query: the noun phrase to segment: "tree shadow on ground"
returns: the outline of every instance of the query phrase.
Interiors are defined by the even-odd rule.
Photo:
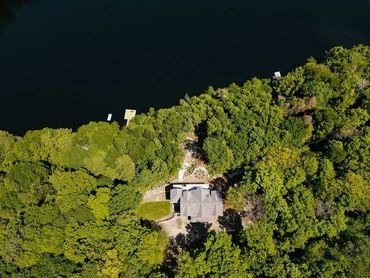
[[[195,151],[193,155],[196,158],[206,163],[208,162],[207,157],[203,149],[203,147],[204,141],[207,136],[207,122],[204,121],[196,126],[194,131],[196,135],[198,138],[198,142],[194,145],[191,147],[194,148],[195,146]]]
[[[166,200],[170,200],[170,192],[172,188],[173,190],[173,184],[169,184],[165,186],[165,190]]]
[[[238,234],[243,228],[241,219],[240,214],[236,211],[232,209],[228,209],[224,212],[223,216],[219,216],[218,221],[220,225],[220,227],[228,233],[231,234]]]
[[[214,189],[215,189],[222,193],[221,194],[222,198],[225,199],[227,191],[231,185],[228,181],[227,178],[221,177],[217,177],[211,181],[211,185],[212,184]]]
[[[186,227],[187,232],[186,239],[186,246],[183,246],[188,249],[184,249],[188,251],[189,251],[194,249],[204,243],[205,240],[207,236],[211,223],[188,223]]]
[[[202,223],[198,222],[194,223],[192,222],[188,224],[187,224],[186,228],[187,232],[186,234],[181,233],[177,235],[175,239],[177,244],[181,249],[186,251],[190,251],[200,246],[205,240],[207,236],[211,223]]]
[[[245,170],[244,167],[239,167],[241,168],[238,168],[228,172],[226,175],[227,175],[229,184],[232,185],[233,185],[242,181],[245,174]]]
[[[145,227],[153,231],[159,231],[161,228],[160,227],[155,221],[143,219],[141,217],[140,222],[141,226]]]
[[[169,277],[174,277],[178,269],[178,259],[182,251],[186,251],[190,252],[202,246],[205,241],[207,237],[208,232],[211,225],[210,223],[190,223],[186,226],[187,234],[180,233],[174,238],[170,238],[167,249],[166,248],[162,269],[167,273]]]
[[[164,255],[164,258],[162,266],[162,270],[166,273],[167,273],[169,277],[175,277],[175,275],[178,270],[178,259],[180,255],[182,250],[177,241],[177,237],[175,238],[171,237],[169,240],[167,248]],[[184,234],[179,234],[182,235]]]

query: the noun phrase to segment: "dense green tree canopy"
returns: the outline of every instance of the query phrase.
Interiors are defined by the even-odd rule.
[[[370,239],[369,235],[370,179],[370,47],[360,45],[349,49],[336,47],[327,52],[323,60],[308,59],[307,63],[274,80],[253,78],[241,85],[232,84],[228,87],[216,90],[211,87],[203,94],[182,100],[178,106],[138,115],[124,128],[117,123],[92,122],[74,131],[67,129],[46,129],[26,132],[21,138],[0,130],[0,277],[173,277],[311,277],[367,277],[370,272],[369,262]],[[198,146],[210,173],[217,175],[226,175],[238,171],[243,171],[243,177],[223,192],[226,212],[221,222],[224,232],[210,232],[197,244],[183,247],[175,257],[174,267],[170,270],[165,263],[165,255],[171,247],[171,242],[160,228],[143,220],[135,213],[145,191],[170,180],[176,175],[184,155],[181,147],[188,134],[193,132],[199,137]]]

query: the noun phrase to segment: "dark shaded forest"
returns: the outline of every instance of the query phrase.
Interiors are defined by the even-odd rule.
[[[79,128],[76,132],[68,129],[48,129],[29,131],[22,138],[0,130],[0,277],[296,277],[368,277],[369,268],[370,142],[370,47],[360,45],[349,49],[336,47],[328,51],[321,62],[311,58],[303,65],[275,80],[254,78],[241,85],[233,84],[226,88],[218,89],[210,88],[202,94],[181,100],[179,105],[168,109],[152,110],[134,117],[129,126],[121,127],[118,123],[92,122]],[[186,135],[196,131],[209,170],[214,174],[226,174],[240,168],[244,173],[242,179],[223,191],[226,212],[219,221],[224,232],[208,232],[205,226],[180,241],[168,238],[156,225],[137,217],[136,210],[145,191],[169,180],[177,173],[184,155],[180,145],[185,141]]]

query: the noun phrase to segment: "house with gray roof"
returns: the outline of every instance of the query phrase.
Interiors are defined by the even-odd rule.
[[[210,222],[216,217],[223,215],[223,209],[222,198],[217,190],[211,190],[209,185],[205,184],[196,184],[192,185],[188,184],[186,185],[174,185],[170,192],[170,201],[173,205],[175,211],[179,211],[180,215],[188,218],[192,222]]]

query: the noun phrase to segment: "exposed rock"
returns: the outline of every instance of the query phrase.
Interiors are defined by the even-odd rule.
[[[296,105],[289,111],[289,114],[293,115],[304,112],[308,109],[305,101],[306,100],[300,99]]]
[[[315,212],[318,219],[326,219],[328,218],[336,212],[335,208],[327,201],[319,201],[315,209]]]
[[[284,103],[283,108],[285,111],[289,111],[290,105],[290,103]]]
[[[360,82],[357,83],[357,87],[361,89],[365,89],[367,86],[367,80],[364,78],[362,78]]]
[[[307,125],[312,124],[313,120],[312,116],[308,115],[305,115],[302,117],[305,124]]]
[[[342,139],[357,135],[359,135],[360,131],[355,127],[351,127],[349,128],[341,128],[341,129],[334,132],[334,138],[338,139]]]
[[[305,111],[313,109],[317,104],[317,100],[315,96],[312,97],[304,99],[299,99],[296,104],[295,106],[290,109],[288,105],[286,105],[287,103],[284,104],[283,108],[284,108],[286,112],[287,110],[289,115],[294,115],[305,112]]]
[[[314,96],[312,97],[311,97],[307,99],[306,99],[305,103],[308,109],[310,109],[314,108],[317,104],[317,100],[315,96]]]

